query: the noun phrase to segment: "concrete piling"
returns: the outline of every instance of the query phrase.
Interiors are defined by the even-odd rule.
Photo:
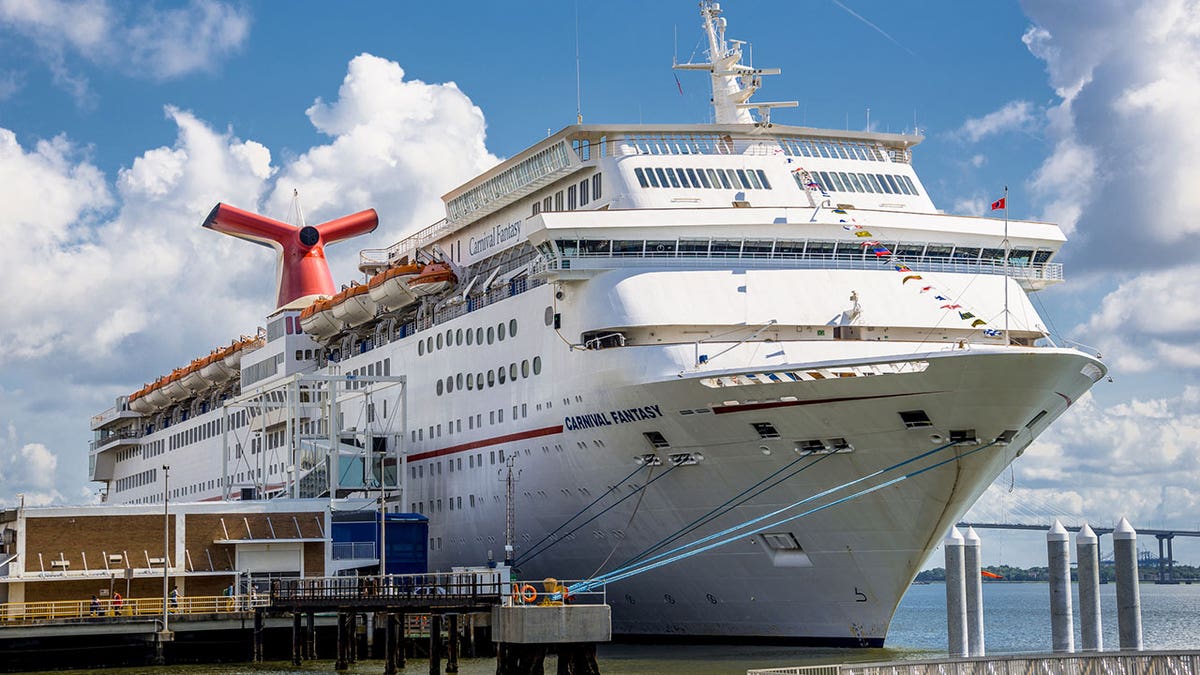
[[[943,543],[945,551],[948,653],[951,658],[968,657],[967,630],[967,614],[964,557],[964,539],[961,532],[953,526]]]
[[[1057,518],[1047,534],[1047,541],[1051,613],[1052,647],[1054,652],[1074,652],[1074,641],[1069,554],[1069,534]]]
[[[969,655],[973,657],[985,655],[982,587],[981,540],[973,527],[968,527],[964,540],[965,595],[967,610],[967,641]]]
[[[1120,650],[1143,650],[1136,538],[1137,533],[1123,516],[1113,533],[1117,588],[1118,627]]]
[[[1079,594],[1081,633],[1081,650],[1086,651],[1103,651],[1102,624],[1099,591],[1099,553],[1098,538],[1089,525],[1085,524],[1076,538],[1078,586]]]

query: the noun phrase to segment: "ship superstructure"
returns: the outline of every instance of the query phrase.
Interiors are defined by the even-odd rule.
[[[740,50],[726,44],[719,6],[700,7],[714,53],[702,67],[712,72],[718,123],[695,125],[575,125],[566,127],[445,195],[446,218],[388,248],[361,252],[362,281],[304,306],[280,302],[262,334],[193,364],[201,373],[237,367],[237,379],[168,377],[93,419],[92,478],[106,483],[109,502],[148,503],[160,498],[154,469],[169,455],[181,499],[216,499],[365,496],[382,490],[393,509],[428,515],[431,566],[473,564],[504,551],[508,531],[521,575],[588,579],[674,536],[700,537],[939,449],[922,467],[950,459],[901,483],[608,587],[616,633],[783,640],[848,645],[881,645],[894,609],[915,573],[946,530],[1029,443],[1107,371],[1095,357],[1052,345],[1028,294],[1063,280],[1055,255],[1066,238],[1055,224],[948,215],[937,210],[911,163],[919,135],[826,130],[773,124],[747,100],[766,71],[740,66]]]

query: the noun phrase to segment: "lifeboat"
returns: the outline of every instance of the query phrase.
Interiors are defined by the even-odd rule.
[[[129,409],[137,413],[145,415],[152,412],[154,408],[146,398],[146,394],[150,387],[148,385],[130,395],[128,402]]]
[[[355,327],[371,320],[375,317],[376,304],[370,297],[368,285],[357,285],[345,289],[331,298],[333,318],[343,322],[349,327]]]
[[[413,294],[419,297],[439,294],[453,287],[458,279],[448,264],[438,262],[426,265],[418,275],[408,280],[409,287]]]
[[[402,309],[416,302],[417,298],[409,288],[408,282],[420,274],[423,266],[416,264],[410,264],[389,268],[372,277],[368,283],[368,293],[371,299],[385,311],[394,311]]]
[[[301,326],[304,331],[319,341],[326,341],[341,331],[341,323],[333,318],[332,304],[330,298],[322,298],[317,300],[303,310],[300,315]]]
[[[210,383],[202,377],[202,369],[201,365],[202,359],[195,359],[188,367],[183,370],[183,374],[180,381],[181,385],[192,393],[200,392],[208,387]]]
[[[166,394],[163,389],[166,378],[161,378],[146,389],[146,393],[141,397],[152,409],[159,409],[171,404],[171,399]]]
[[[223,356],[223,362],[226,367],[230,368],[236,373],[240,373],[240,364],[243,356],[261,347],[265,344],[264,340],[256,338],[244,338],[229,348],[229,352]]]
[[[182,385],[183,369],[175,369],[160,389],[172,401],[180,401],[190,397],[192,393]]]
[[[216,350],[201,361],[200,374],[204,379],[215,384],[222,384],[238,374],[237,369],[228,367],[224,363],[224,357],[228,348]]]

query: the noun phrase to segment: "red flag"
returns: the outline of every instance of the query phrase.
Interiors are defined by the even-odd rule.
[[[1006,208],[1006,197],[1004,197],[991,203],[991,210],[1000,210]]]

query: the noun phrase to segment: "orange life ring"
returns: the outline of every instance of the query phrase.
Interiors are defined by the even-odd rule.
[[[520,587],[519,596],[521,601],[526,604],[533,604],[537,599],[538,595],[536,589],[530,584],[527,583]]]

